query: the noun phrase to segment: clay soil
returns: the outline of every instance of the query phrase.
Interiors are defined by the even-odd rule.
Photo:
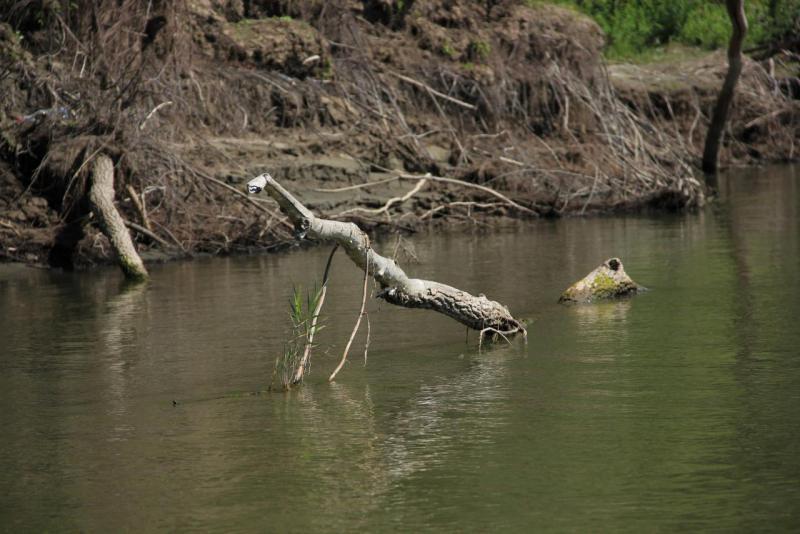
[[[331,218],[353,220],[374,231],[412,232],[431,227],[466,225],[484,227],[526,218],[583,215],[614,210],[691,209],[707,201],[707,191],[695,170],[717,90],[726,71],[724,53],[646,65],[607,65],[601,57],[605,39],[596,23],[572,11],[540,3],[445,0],[393,2],[386,0],[317,2],[201,0],[146,2],[25,2],[0,0],[0,95],[0,260],[79,267],[109,260],[109,247],[84,205],[88,162],[101,151],[115,159],[117,202],[146,261],[203,253],[236,253],[278,248],[294,240],[293,232],[271,200],[243,195],[246,180],[269,171],[311,208]],[[721,156],[724,166],[797,160],[800,109],[779,81],[796,76],[792,62],[777,58],[779,74],[765,61],[747,60]],[[418,188],[418,178],[427,174],[462,182],[430,181]],[[474,185],[497,191],[523,210]]]

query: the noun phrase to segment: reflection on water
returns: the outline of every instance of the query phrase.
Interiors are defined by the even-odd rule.
[[[150,285],[126,287],[115,270],[69,274],[0,265],[0,421],[5,435],[0,443],[0,529],[5,530],[356,530],[577,530],[796,529],[800,524],[800,331],[795,323],[800,311],[800,171],[791,168],[749,170],[720,180],[722,200],[700,214],[543,222],[496,234],[421,237],[413,241],[422,263],[412,266],[413,274],[442,280],[505,302],[517,314],[531,319],[529,344],[497,345],[480,353],[458,324],[428,312],[370,303],[372,338],[368,366],[357,355],[330,386],[324,380],[338,359],[360,304],[359,275],[342,255],[335,260],[326,308],[328,315],[307,385],[287,394],[253,394],[265,388],[285,334],[287,301],[292,284],[312,284],[325,267],[326,250],[302,251],[288,255],[209,260],[154,266]],[[652,290],[633,299],[590,306],[560,306],[554,303],[562,289],[608,257],[621,256],[632,277]]]

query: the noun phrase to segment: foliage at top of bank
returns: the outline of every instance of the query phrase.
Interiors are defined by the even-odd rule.
[[[652,49],[675,43],[711,49],[725,46],[730,36],[731,28],[724,4],[720,1],[696,0],[553,0],[549,3],[571,6],[593,17],[604,30],[609,40],[607,53],[610,58],[628,58],[646,53]],[[750,47],[767,46],[771,43],[784,41],[800,33],[800,0],[747,0],[745,6],[750,26],[747,42]],[[536,0],[527,0],[529,4],[542,3]]]

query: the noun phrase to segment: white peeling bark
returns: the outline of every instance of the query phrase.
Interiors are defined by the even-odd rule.
[[[525,331],[522,323],[514,318],[505,306],[482,295],[476,296],[448,285],[426,280],[411,278],[393,260],[380,255],[370,247],[367,235],[355,223],[328,220],[317,217],[268,174],[262,174],[249,182],[248,191],[253,194],[264,190],[277,201],[281,209],[289,218],[302,238],[306,235],[322,241],[330,241],[338,243],[357,266],[366,271],[381,285],[382,290],[377,296],[390,303],[409,308],[430,309],[446,315],[475,330],[500,332],[506,335]]]
[[[125,221],[114,204],[114,174],[113,163],[108,156],[101,154],[95,158],[92,168],[89,196],[92,211],[97,218],[102,232],[109,240],[118,262],[126,277],[131,280],[144,280],[148,278],[148,274],[141,259],[136,250],[126,226]]]

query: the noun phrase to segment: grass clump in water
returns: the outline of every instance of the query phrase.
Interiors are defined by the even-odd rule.
[[[302,379],[302,371],[297,380],[299,369],[303,366],[305,372],[308,372],[310,351],[313,347],[313,338],[315,333],[323,328],[315,315],[318,311],[318,305],[323,294],[322,288],[315,287],[313,291],[306,291],[304,299],[302,288],[294,287],[289,303],[290,330],[288,340],[284,343],[283,352],[276,357],[272,380],[273,385],[278,378],[283,390],[288,390]]]

